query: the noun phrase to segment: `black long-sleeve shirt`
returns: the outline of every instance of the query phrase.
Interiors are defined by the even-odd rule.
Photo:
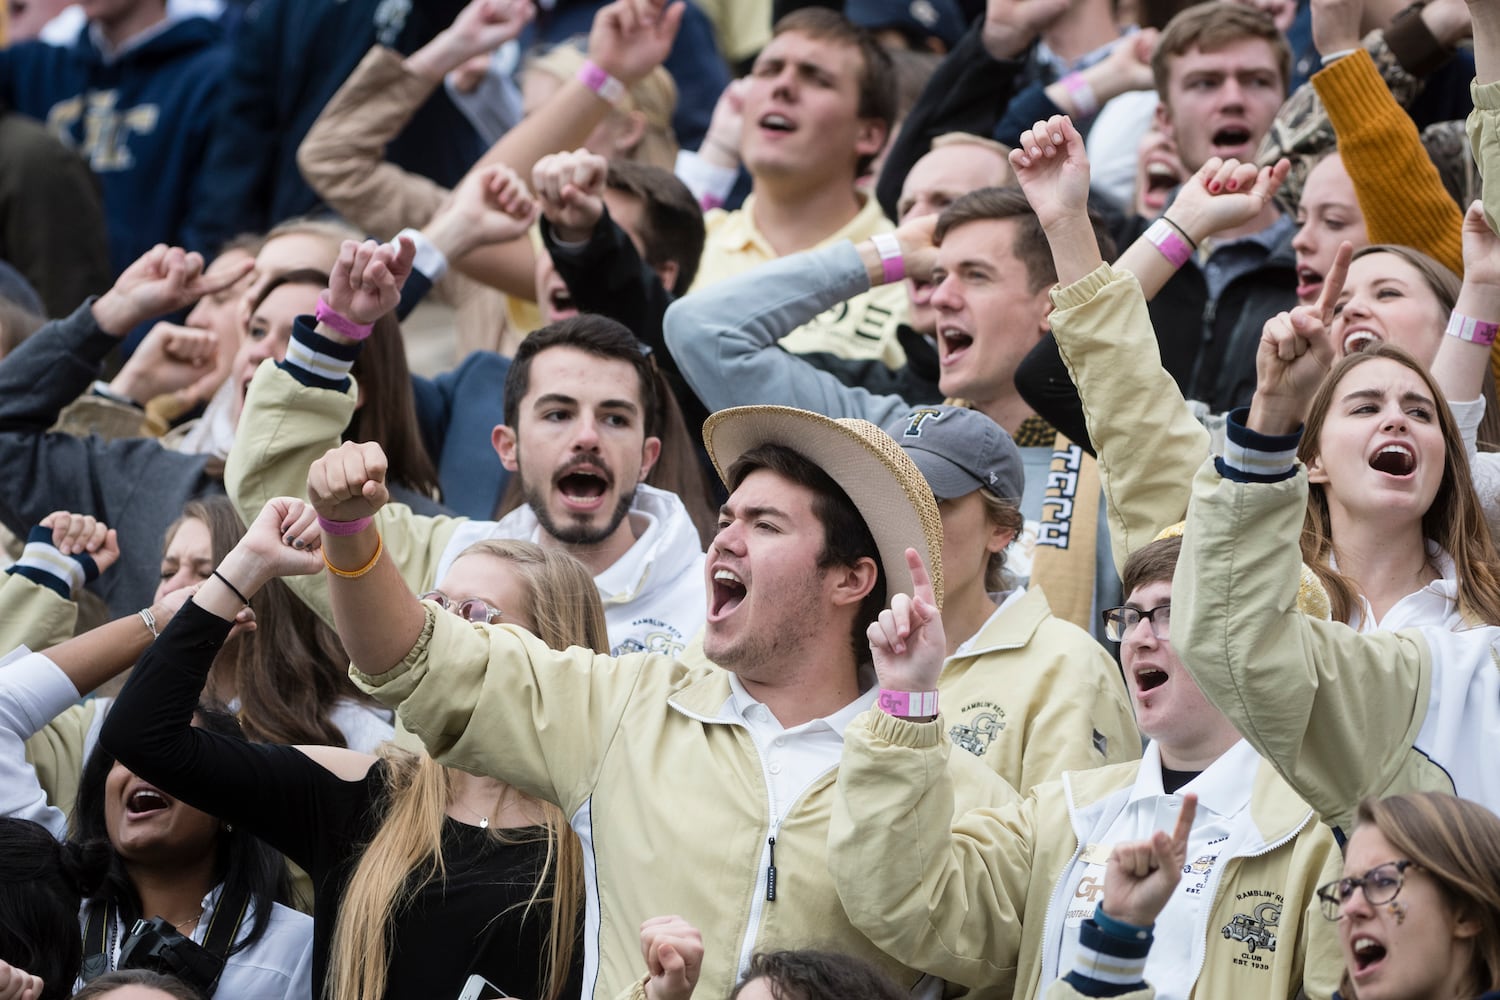
[[[214,655],[226,639],[231,624],[188,601],[144,655],[106,720],[100,740],[125,766],[179,800],[256,834],[309,872],[315,886],[313,994],[322,995],[335,920],[353,870],[386,813],[386,763],[377,761],[360,781],[344,781],[294,747],[251,743],[211,733],[190,724]],[[390,919],[387,1000],[457,997],[468,974],[478,973],[513,996],[538,997],[543,993],[545,939],[551,911],[543,902],[526,911],[545,859],[545,835],[540,828],[516,829],[505,842],[478,828],[445,817],[441,843],[447,877],[429,881]],[[581,950],[564,995],[581,992]]]

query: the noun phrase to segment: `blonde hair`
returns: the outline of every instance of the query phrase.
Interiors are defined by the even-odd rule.
[[[621,158],[657,166],[670,171],[674,169],[679,147],[672,126],[672,120],[678,100],[678,89],[670,73],[663,66],[658,66],[645,77],[629,88],[618,106],[611,114],[626,115],[638,111],[644,117],[645,127],[638,144]],[[561,81],[572,80],[586,62],[586,55],[575,45],[564,43],[528,60],[525,71],[540,71]]]
[[[358,1000],[385,995],[390,915],[409,903],[420,886],[447,877],[441,851],[442,828],[452,793],[451,771],[428,756],[387,745],[380,754],[386,765],[385,814],[377,831],[364,849],[346,887],[332,937],[324,995],[331,1000]],[[481,540],[463,550],[458,557],[481,554],[505,560],[524,582],[525,607],[513,611],[535,622],[535,635],[555,650],[578,644],[605,653],[609,649],[605,619],[597,588],[587,569],[570,554],[518,540]],[[583,892],[582,849],[560,808],[530,799],[541,814],[547,844],[542,873],[525,905],[526,914],[540,902],[550,909],[541,1000],[558,1000],[569,977],[576,947]],[[491,827],[488,834],[497,841],[518,843],[514,831]],[[551,871],[553,892],[545,899],[541,894]]]

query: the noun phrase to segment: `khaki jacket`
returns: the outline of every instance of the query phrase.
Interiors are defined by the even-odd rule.
[[[1049,320],[1061,355],[1080,394],[1103,485],[1116,570],[1122,569],[1128,555],[1152,541],[1162,529],[1184,520],[1194,472],[1210,454],[1210,435],[1194,417],[1174,380],[1163,366],[1142,290],[1133,274],[1103,264],[1089,275],[1050,293],[1054,306]]]
[[[475,626],[429,606],[425,631],[403,662],[379,678],[352,672],[359,685],[399,711],[402,722],[442,762],[497,777],[562,808],[583,841],[587,890],[585,996],[610,998],[640,980],[642,964],[638,925],[648,917],[675,912],[702,931],[706,949],[699,990],[702,997],[727,997],[751,953],[762,949],[824,947],[872,960],[910,987],[921,975],[882,954],[850,924],[828,872],[828,833],[837,767],[830,767],[795,803],[771,803],[761,758],[748,732],[727,709],[731,691],[727,672],[713,667],[692,669],[665,657],[643,653],[612,659],[577,647],[558,653],[518,628]],[[951,783],[966,808],[1015,801],[1015,792],[967,755],[956,755]],[[776,899],[766,898],[767,841],[775,836]],[[1009,997],[1010,982],[997,979],[986,996]]]
[[[352,381],[347,392],[307,387],[273,364],[263,364],[248,389],[235,440],[225,467],[225,489],[244,523],[251,523],[270,499],[282,496],[306,496],[308,469],[337,443],[354,412],[356,388]],[[388,503],[375,515],[386,553],[414,593],[423,593],[435,579],[437,566],[456,529],[468,519],[454,517],[417,515],[401,503]],[[284,578],[284,582],[326,623],[334,622],[324,573]]]
[[[1050,984],[1041,982],[1044,952],[1071,901],[1059,898],[1063,876],[1082,854],[1081,839],[1123,807],[1138,772],[1138,761],[1071,774],[1037,787],[1022,802],[995,809],[964,810],[943,767],[953,753],[938,723],[918,724],[866,712],[847,729],[829,845],[829,867],[851,920],[889,954],[960,985],[975,987],[1016,980],[1015,1000],[1036,1000]],[[1332,925],[1321,917],[1313,889],[1341,874],[1341,858],[1334,838],[1268,765],[1254,772],[1250,810],[1256,829],[1242,832],[1246,848],[1219,865],[1211,904],[1201,919],[1204,957],[1192,996],[1200,999],[1294,997],[1305,983],[1310,997],[1327,998],[1334,992],[1342,965]],[[1240,931],[1265,899],[1277,903],[1276,948],[1250,953]]]
[[[1359,633],[1342,624],[1316,621],[1296,611],[1298,546],[1308,491],[1305,469],[1278,483],[1245,484],[1222,478],[1211,462],[1199,471],[1173,592],[1173,641],[1206,696],[1329,824],[1348,833],[1360,799],[1416,790],[1452,792],[1500,811],[1500,775],[1493,752],[1500,736],[1500,626],[1484,625],[1456,631],[1442,625]]]
[[[1139,759],[1142,744],[1118,665],[1088,633],[1053,616],[1041,588],[1031,587],[989,620],[964,651],[947,658],[938,682],[945,725],[954,744],[972,753],[1023,794],[1039,783],[1061,777],[1064,772]]]
[[[71,637],[77,618],[77,605],[50,588],[18,574],[0,573],[0,657],[22,645],[32,650],[44,650]]]

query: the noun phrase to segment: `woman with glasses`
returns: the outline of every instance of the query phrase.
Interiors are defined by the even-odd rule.
[[[425,755],[386,745],[377,757],[331,747],[230,743],[189,725],[209,664],[245,600],[278,575],[313,573],[324,567],[315,512],[299,500],[273,500],[141,660],[104,727],[101,739],[136,771],[171,794],[266,840],[311,874],[315,887],[312,993],[337,1000],[458,997],[470,975],[481,976],[510,995],[553,1000],[579,991],[578,938],[582,901],[581,848],[560,811],[496,780],[444,767]],[[430,599],[481,627],[497,624],[529,629],[551,645],[608,648],[602,606],[589,571],[567,554],[518,541],[484,541],[458,555]]]
[[[1445,794],[1428,792],[1364,799],[1358,810],[1358,825],[1348,844],[1343,877],[1317,888],[1323,916],[1337,924],[1345,968],[1336,1000],[1500,1000],[1500,817],[1475,803]],[[1105,918],[1086,927],[1072,973],[1052,985],[1047,1000],[1108,996],[1121,1000],[1149,1000],[1157,995],[1142,974],[1156,921],[1177,887],[1188,851],[1182,823],[1171,837],[1160,831],[1148,840],[1115,847],[1104,878],[1100,909]]]

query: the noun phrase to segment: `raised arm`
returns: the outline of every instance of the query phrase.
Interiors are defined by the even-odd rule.
[[[909,966],[977,990],[1004,989],[1014,984],[1022,917],[1040,919],[1046,900],[1027,901],[1034,839],[1034,799],[1000,808],[967,810],[957,804],[958,785],[947,764],[952,749],[938,717],[919,714],[923,709],[883,698],[883,706],[856,717],[846,732],[829,835],[829,869],[850,922],[886,953]],[[867,630],[879,682],[884,692],[932,692],[941,671],[944,651],[941,616],[933,605],[925,570],[913,550],[906,555],[917,585],[913,599],[900,594]],[[911,863],[889,864],[897,853]]]
[[[225,468],[225,487],[243,520],[250,521],[275,497],[303,493],[312,462],[338,443],[353,414],[358,397],[350,374],[363,337],[350,336],[327,324],[299,317],[284,361],[262,364],[248,389],[238,431]],[[395,503],[382,510],[381,520],[391,555],[415,588],[431,582],[435,567],[459,520],[414,514],[406,505]],[[360,273],[376,258],[376,244],[345,241],[330,278],[329,299],[336,312],[356,293],[351,284],[351,269],[357,257],[362,261]],[[353,320],[355,328],[373,322],[399,299],[400,284],[410,272],[415,249],[409,241],[399,240],[399,247],[380,246],[381,271],[390,303],[379,312]],[[333,622],[322,576],[289,578],[288,584],[324,621]]]
[[[876,396],[863,388],[849,385],[776,346],[780,339],[827,309],[887,281],[880,254],[871,239],[856,245],[845,243],[782,257],[679,299],[666,311],[665,339],[686,381],[709,409],[772,402],[801,407],[836,417],[859,417],[879,423],[907,406],[898,396]],[[936,259],[931,239],[936,217],[914,218],[895,231],[908,277],[928,276]]]
[[[404,227],[420,227],[430,219],[449,193],[439,184],[387,161],[384,153],[451,70],[473,56],[493,50],[518,35],[533,13],[529,0],[472,0],[447,27],[406,60],[389,48],[375,46],[324,107],[297,150],[297,163],[306,181],[331,207],[367,232],[388,240]]]
[[[1402,244],[1421,250],[1461,275],[1463,266],[1460,241],[1462,214],[1443,184],[1422,143],[1416,125],[1389,90],[1369,54],[1359,46],[1358,27],[1364,4],[1347,0],[1313,0],[1312,23],[1315,46],[1326,59],[1345,52],[1310,78],[1325,108],[1337,139],[1337,149],[1355,189],[1371,242]],[[1444,3],[1462,14],[1456,2]]]
[[[1462,224],[1465,264],[1464,279],[1449,327],[1449,335],[1444,336],[1430,372],[1450,402],[1460,403],[1480,399],[1497,326],[1500,322],[1500,241],[1486,221],[1482,201],[1470,205]]]
[[[280,497],[259,513],[244,536],[140,660],[104,723],[100,740],[125,766],[168,793],[227,822],[243,825],[305,867],[328,862],[320,852],[331,816],[342,807],[355,814],[369,805],[361,781],[376,758],[340,748],[298,748],[256,743],[215,734],[191,724],[214,657],[234,629],[254,628],[253,616],[242,598],[252,598],[274,576],[314,573],[322,569],[314,511],[304,501]],[[345,816],[331,821],[342,826]]]
[[[681,0],[616,0],[601,7],[594,17],[587,43],[588,60],[628,89],[665,61],[680,27],[685,8]],[[538,159],[550,153],[583,145],[590,132],[603,120],[611,108],[610,100],[601,94],[608,87],[575,79],[566,81],[544,108],[526,117],[485,153],[477,166],[505,163],[522,176],[528,176]]]
[[[1052,294],[1055,308],[1049,318],[1059,351],[1080,396],[1088,431],[1099,463],[1111,530],[1111,542],[1117,570],[1131,552],[1152,540],[1161,529],[1180,520],[1185,512],[1191,473],[1209,452],[1209,437],[1189,411],[1173,379],[1163,367],[1142,290],[1130,273],[1103,265],[1087,213],[1088,163],[1082,139],[1066,117],[1056,117],[1029,130],[1011,156],[1019,181],[1046,231],[1061,285]],[[1146,256],[1141,266],[1171,271]],[[1154,245],[1150,254],[1161,257]]]
[[[1185,530],[1183,552],[1173,587],[1173,642],[1207,697],[1327,823],[1347,833],[1360,798],[1419,787],[1454,789],[1453,780],[1412,748],[1427,711],[1432,675],[1428,647],[1409,631],[1357,633],[1344,624],[1315,621],[1297,608],[1301,555],[1299,542],[1307,501],[1307,475],[1292,460],[1308,408],[1333,359],[1334,349],[1323,317],[1309,310],[1292,314],[1290,322],[1268,327],[1257,354],[1257,389],[1247,415],[1231,414],[1225,456],[1199,470]],[[1483,631],[1467,634],[1468,641],[1488,641]]]

